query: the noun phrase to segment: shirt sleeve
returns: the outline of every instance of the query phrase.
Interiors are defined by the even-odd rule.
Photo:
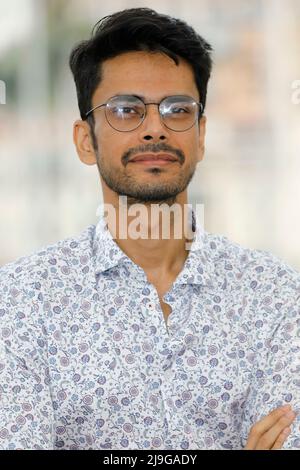
[[[45,329],[43,323],[40,283],[35,283],[28,272],[26,276],[16,276],[6,271],[4,266],[0,271],[0,449],[4,450],[27,449],[53,449],[53,422],[54,424],[47,354],[47,349]]]
[[[256,305],[256,314],[259,318],[264,319],[267,326],[265,333],[260,332],[263,320],[256,321],[252,331],[254,348],[256,352],[256,360],[252,372],[251,384],[243,413],[244,420],[242,426],[242,447],[245,447],[251,426],[268,414],[274,409],[285,404],[290,404],[293,410],[298,413],[291,427],[291,432],[281,449],[300,449],[300,443],[300,303],[300,275],[287,268],[280,267],[277,269],[276,282],[269,278],[265,283],[260,300]]]

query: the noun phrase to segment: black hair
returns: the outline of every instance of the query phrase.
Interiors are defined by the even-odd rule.
[[[93,112],[86,118],[86,114],[92,107],[92,97],[101,80],[101,63],[107,59],[115,57],[123,52],[138,51],[162,52],[174,60],[177,66],[179,63],[178,56],[184,59],[192,66],[201,102],[204,110],[206,101],[207,85],[211,73],[212,63],[211,54],[212,48],[193,28],[183,21],[157,12],[148,8],[130,8],[105,17],[95,24],[90,39],[82,41],[73,48],[70,55],[69,63],[75,82],[80,113],[82,120],[88,119],[93,131],[94,123]]]

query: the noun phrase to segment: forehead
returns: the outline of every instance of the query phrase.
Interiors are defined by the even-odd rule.
[[[104,61],[101,68],[101,75],[102,79],[95,92],[93,101],[104,100],[116,94],[133,94],[144,97],[146,99],[158,99],[170,95],[189,95],[198,100],[199,97],[193,70],[190,64],[180,57],[178,66],[173,59],[162,53],[154,52],[135,51],[121,54],[111,59]]]

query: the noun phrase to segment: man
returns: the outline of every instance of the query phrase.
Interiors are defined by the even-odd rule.
[[[74,140],[79,157],[85,164],[98,166],[107,216],[103,212],[97,226],[91,225],[77,239],[67,239],[2,268],[0,312],[2,335],[0,448],[87,449],[288,449],[300,447],[298,410],[300,402],[299,361],[299,274],[269,253],[242,248],[224,237],[207,233],[202,229],[194,211],[188,211],[188,217],[179,219],[188,205],[187,189],[198,163],[203,159],[206,118],[204,114],[207,84],[211,71],[211,46],[184,22],[144,8],[121,11],[100,21],[91,38],[77,45],[71,53],[70,64],[75,80],[81,117],[74,125]],[[139,231],[133,222],[137,202],[140,208]],[[164,217],[175,204],[178,210],[171,212],[167,224]],[[163,237],[163,231],[169,223],[170,237]],[[164,209],[155,219],[152,208]],[[155,229],[159,236],[151,236]]]

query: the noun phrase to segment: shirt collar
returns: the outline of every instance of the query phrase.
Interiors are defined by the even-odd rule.
[[[205,285],[209,287],[215,287],[214,267],[212,262],[208,237],[208,233],[204,231],[199,219],[193,209],[190,209],[192,213],[192,224],[194,235],[193,241],[189,244],[189,254],[182,270],[178,276],[174,284],[194,284]],[[93,251],[96,274],[97,275],[114,267],[125,264],[132,267],[135,274],[141,272],[141,268],[136,265],[121,249],[115,241],[107,227],[107,224],[103,212],[99,212],[100,217],[95,229],[93,244]]]

